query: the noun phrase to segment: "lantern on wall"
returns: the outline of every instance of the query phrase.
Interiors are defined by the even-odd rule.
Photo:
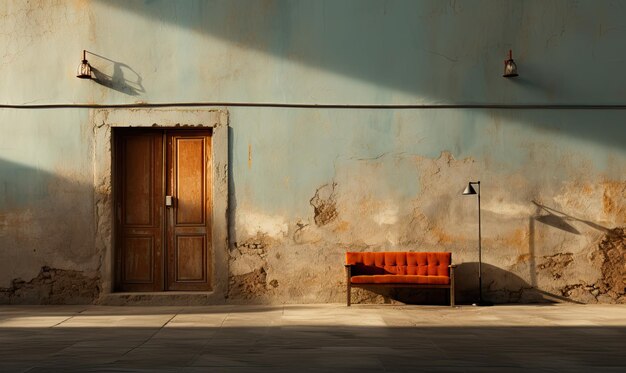
[[[79,66],[78,67],[76,76],[81,79],[90,79],[92,78],[92,74],[91,67],[88,62],[86,58],[86,50],[83,50],[83,57],[81,62]]]
[[[518,76],[517,67],[513,59],[512,58],[512,50],[509,50],[509,56],[508,60],[504,60],[504,72],[503,77],[516,77]]]

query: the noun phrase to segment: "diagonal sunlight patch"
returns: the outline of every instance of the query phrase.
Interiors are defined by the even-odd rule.
[[[278,328],[302,328],[309,330],[320,328],[378,328],[383,329],[397,327],[418,328],[477,327],[579,327],[626,326],[626,305],[517,305],[482,308],[467,306],[453,308],[437,306],[354,305],[350,308],[335,304],[316,304],[312,305],[289,305],[282,307],[237,306],[233,308],[234,312],[223,308],[221,312],[210,312],[210,307],[184,307],[175,312],[156,312],[160,307],[146,307],[144,314],[141,308],[110,307],[105,313],[96,306],[81,313],[68,312],[51,315],[37,315],[37,311],[29,311],[30,315],[2,315],[3,311],[11,307],[0,307],[0,328],[81,328],[88,329],[111,328],[127,328],[172,330],[197,329]]]

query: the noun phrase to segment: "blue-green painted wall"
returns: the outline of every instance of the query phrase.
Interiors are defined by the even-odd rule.
[[[219,102],[337,104],[483,104],[610,105],[626,103],[623,67],[626,57],[626,4],[616,1],[161,1],[8,1],[0,3],[0,41],[4,53],[1,68],[0,104]],[[584,258],[604,232],[593,229],[574,238],[560,232],[551,236],[549,227],[535,239],[528,222],[536,215],[533,199],[575,217],[611,229],[626,224],[624,192],[626,165],[626,110],[474,109],[344,109],[228,107],[230,129],[231,245],[254,238],[256,219],[268,219],[270,244],[278,253],[307,246],[312,260],[329,266],[350,245],[373,249],[443,248],[457,253],[460,261],[473,262],[474,233],[472,203],[455,199],[467,180],[480,178],[493,193],[485,195],[488,245],[495,249],[486,258],[494,265],[536,283],[534,264],[518,264],[511,258],[530,254],[538,260],[564,250]],[[100,260],[93,253],[93,134],[88,109],[0,109],[0,262],[15,262],[0,275],[0,288],[15,278],[32,279],[43,266],[98,272]],[[311,199],[322,185],[337,182],[336,202],[340,217],[328,225],[315,227]],[[273,289],[252,299],[323,301],[326,288],[319,282],[311,299]],[[99,72],[99,82],[74,78],[82,48],[94,52],[87,58]],[[503,59],[511,48],[521,75],[515,79],[502,79]],[[263,264],[269,277],[288,282],[280,260]],[[601,272],[589,273],[573,268],[573,285],[593,283]],[[293,235],[299,224],[307,224],[317,238],[300,244]],[[394,214],[393,223],[361,222],[389,207]],[[568,284],[547,279],[543,286],[554,292]],[[335,276],[331,269],[315,278]],[[390,233],[372,236],[372,230]]]

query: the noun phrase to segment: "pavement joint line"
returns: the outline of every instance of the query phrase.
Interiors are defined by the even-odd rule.
[[[89,308],[85,308],[77,312],[73,315],[65,319],[54,325],[50,326],[50,328],[54,328],[62,324],[71,319],[72,319],[78,315],[82,314],[82,313],[88,309]]]
[[[127,355],[128,354],[144,345],[149,341],[157,334],[173,319],[178,315],[178,312],[175,312],[167,321],[146,339],[144,341],[127,351],[119,357],[120,358],[116,360],[116,362]]]
[[[202,354],[203,353],[201,353],[196,356],[190,361],[188,366],[193,366],[197,360],[201,358]],[[211,335],[210,337],[206,339],[202,346],[203,348],[209,344],[209,342],[215,339],[214,335]],[[221,329],[225,321],[229,314],[230,313],[227,313],[222,320],[218,329]]]

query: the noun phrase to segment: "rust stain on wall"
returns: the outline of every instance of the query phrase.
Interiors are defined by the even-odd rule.
[[[248,169],[251,169],[252,165],[252,145],[250,144],[248,144]]]
[[[350,229],[350,223],[349,223],[346,221],[341,221],[334,227],[334,231],[343,233],[344,232],[348,232]]]
[[[602,202],[603,202],[603,209],[605,213],[610,216],[614,216],[619,219],[619,223],[626,222],[626,203],[624,203],[626,198],[626,182],[607,181],[603,183],[604,190]]]
[[[525,255],[528,249],[529,241],[529,234],[528,230],[519,228],[513,231],[512,233],[501,238],[501,243],[508,247],[517,248],[519,253],[522,255]]]
[[[438,244],[450,244],[454,242],[455,242],[456,238],[453,236],[447,233],[445,230],[438,227],[433,227],[430,229],[430,233],[436,238]]]

